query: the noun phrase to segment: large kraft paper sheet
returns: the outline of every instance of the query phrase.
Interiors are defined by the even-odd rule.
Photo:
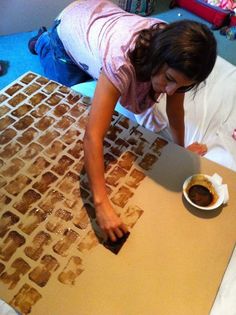
[[[193,154],[173,144],[168,144],[156,134],[151,133],[120,115],[114,114],[112,124],[104,143],[107,188],[112,203],[130,229],[130,235],[117,255],[104,246],[96,220],[87,178],[83,168],[83,157],[82,140],[91,100],[35,73],[27,73],[0,92],[0,234],[0,297],[23,314],[44,315],[107,315],[142,315],[151,314],[166,315],[209,314],[235,244],[236,236],[236,198],[235,190],[236,176],[234,172]],[[187,204],[182,196],[182,185],[186,177],[199,172],[211,175],[217,172],[228,186],[230,198],[228,204],[210,212],[200,211]]]

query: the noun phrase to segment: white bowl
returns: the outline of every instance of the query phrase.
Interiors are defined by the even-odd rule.
[[[183,194],[186,200],[193,206],[199,209],[204,210],[212,210],[217,209],[221,204],[226,203],[228,198],[226,196],[227,185],[222,185],[220,180],[219,182],[219,178],[222,180],[217,174],[211,176],[204,174],[194,174],[186,179],[183,185]],[[209,190],[213,193],[214,199],[213,197],[213,202],[208,206],[201,206],[196,204],[189,198],[188,193],[189,188],[193,186],[198,184],[201,185],[201,182],[205,183],[201,186],[204,186],[208,188],[208,184],[210,188]]]

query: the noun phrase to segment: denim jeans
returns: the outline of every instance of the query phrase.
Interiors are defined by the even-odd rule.
[[[56,20],[53,25],[51,31],[45,32],[39,37],[36,44],[35,49],[40,59],[41,64],[44,70],[44,73],[47,78],[54,80],[62,84],[70,87],[76,84],[84,82],[93,79],[77,65],[73,62],[66,52],[60,39],[57,33],[56,29],[60,22],[60,20]]]

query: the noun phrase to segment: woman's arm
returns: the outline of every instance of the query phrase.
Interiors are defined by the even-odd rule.
[[[170,96],[167,95],[167,99],[166,110],[169,122],[169,124],[173,139],[175,143],[184,146],[184,134],[185,130],[184,125],[184,93],[177,93]]]
[[[170,128],[174,142],[184,147],[185,124],[184,121],[184,93],[177,93],[170,96],[167,96],[167,100],[166,109]],[[194,142],[194,143],[188,146],[187,149],[197,154],[202,156],[207,153],[207,146],[204,144],[196,142]]]
[[[91,189],[93,196],[94,204],[96,211],[96,216],[100,227],[111,240],[114,241],[128,231],[126,226],[117,215],[110,202],[107,194],[104,173],[103,140],[110,125],[115,106],[120,96],[119,92],[102,72],[99,78],[95,92],[91,109],[89,115],[88,123],[86,129],[84,139],[84,145],[85,165],[89,180]]]

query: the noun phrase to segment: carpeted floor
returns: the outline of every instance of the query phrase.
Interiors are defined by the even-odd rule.
[[[43,74],[38,57],[33,55],[29,53],[27,46],[28,41],[31,37],[35,35],[36,30],[35,32],[29,32],[21,33],[5,36],[0,36],[0,61],[5,61],[5,74],[0,76],[0,89],[2,89],[24,73],[28,71],[33,71],[39,74]],[[160,7],[157,6],[157,12],[152,15],[164,20],[170,22],[180,19],[191,19],[203,22],[210,26],[210,24],[204,21],[200,18],[192,14],[187,11],[180,8],[175,8],[169,11],[168,7],[167,2],[162,1]],[[219,55],[233,64],[236,65],[236,40],[232,41],[221,35],[217,29],[214,33],[218,43],[218,53]]]
[[[27,32],[25,33],[21,33],[5,36],[0,36],[0,60],[7,61],[8,63],[8,68],[6,73],[2,76],[0,76],[0,88],[2,88],[9,84],[24,73],[30,70],[43,75],[42,69],[40,65],[39,58],[29,53],[27,46],[28,41],[36,32]]]

